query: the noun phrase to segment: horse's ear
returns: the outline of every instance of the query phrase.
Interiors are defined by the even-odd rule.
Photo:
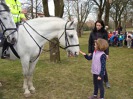
[[[72,25],[76,28],[77,28],[77,22],[76,21],[72,21],[69,25],[70,28]]]
[[[70,28],[74,22],[75,21],[72,21],[69,26]]]

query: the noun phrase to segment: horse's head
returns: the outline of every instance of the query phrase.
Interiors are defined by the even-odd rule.
[[[17,33],[14,32],[17,32],[17,29],[12,16],[10,12],[9,7],[4,3],[0,3],[0,33],[1,31],[9,43],[14,44],[16,42],[17,38]]]
[[[77,27],[76,23],[72,22],[67,22],[65,25],[63,34],[62,34],[58,36],[59,38],[60,44],[64,46],[64,49],[68,52],[68,56],[75,56],[79,55],[79,40],[77,34],[76,27]]]

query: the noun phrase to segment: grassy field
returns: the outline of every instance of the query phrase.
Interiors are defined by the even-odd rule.
[[[76,58],[67,58],[65,50],[61,50],[61,62],[59,63],[50,63],[49,60],[49,53],[46,52],[42,54],[34,72],[34,85],[36,88],[36,93],[29,98],[27,99],[87,99],[88,96],[92,95],[93,89],[92,79],[92,75],[90,71],[91,63],[91,61],[87,62],[82,55],[78,55],[80,56]],[[121,48],[117,47],[110,47],[110,58],[107,62],[107,69],[111,86],[111,88],[109,89],[105,88],[105,99],[133,99],[133,49],[129,49],[125,47]],[[3,85],[0,89],[0,99],[25,99],[23,95],[22,82],[23,84],[23,78],[21,65],[19,60],[15,61],[4,60],[0,60],[0,81],[1,81]],[[80,39],[80,46],[83,51],[87,52],[88,35],[90,34],[85,33]]]

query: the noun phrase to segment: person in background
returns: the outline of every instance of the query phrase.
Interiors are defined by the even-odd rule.
[[[123,29],[121,25],[120,24],[117,28],[118,32],[119,35],[122,31],[122,29]]]
[[[25,21],[26,19],[25,15],[24,15],[27,11],[26,10],[22,10],[21,6],[21,2],[20,4],[19,0],[5,0],[5,2],[9,8],[11,12],[11,13],[13,16],[13,18],[17,28],[18,28],[18,27],[21,22],[21,21]],[[9,57],[9,54],[6,53],[6,51],[8,48],[9,44],[5,38],[5,40],[3,45],[2,54],[1,58],[4,59]]]
[[[108,34],[108,38],[109,46],[111,46],[112,45],[111,40],[110,40],[113,35],[112,31],[111,30]]]
[[[94,89],[93,97],[92,95],[89,99],[99,99],[97,96],[98,96],[98,89],[100,89],[100,99],[103,99],[104,99],[104,90],[103,83],[105,71],[106,65],[106,57],[107,59],[105,52],[104,52],[108,47],[109,46],[107,40],[99,38],[96,40],[95,41],[95,46],[94,46],[95,48],[94,53],[89,56],[85,53],[81,51],[80,52],[87,60],[91,60],[92,58],[92,62],[91,71],[93,75],[93,79]]]
[[[133,31],[132,34],[132,41],[131,48],[133,48]]]
[[[126,42],[127,40],[127,47],[130,48],[131,48],[132,40],[132,34],[128,32],[127,35]]]
[[[124,36],[123,33],[120,33],[118,36],[118,46],[120,47],[124,46],[123,45]]]
[[[103,21],[101,20],[97,20],[95,23],[95,27],[94,28],[90,34],[88,42],[88,52],[90,56],[94,51],[94,45],[95,39],[96,41],[99,37],[100,38],[104,39],[108,41],[108,34],[106,30],[105,31],[105,26]],[[107,88],[110,88],[110,83],[109,85],[107,70],[105,69],[104,81]],[[105,51],[105,53],[108,60],[109,57],[109,46]]]

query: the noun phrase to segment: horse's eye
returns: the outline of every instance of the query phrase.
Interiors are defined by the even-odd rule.
[[[2,19],[7,20],[7,18],[5,17]]]
[[[73,38],[73,35],[69,35],[70,38]]]

